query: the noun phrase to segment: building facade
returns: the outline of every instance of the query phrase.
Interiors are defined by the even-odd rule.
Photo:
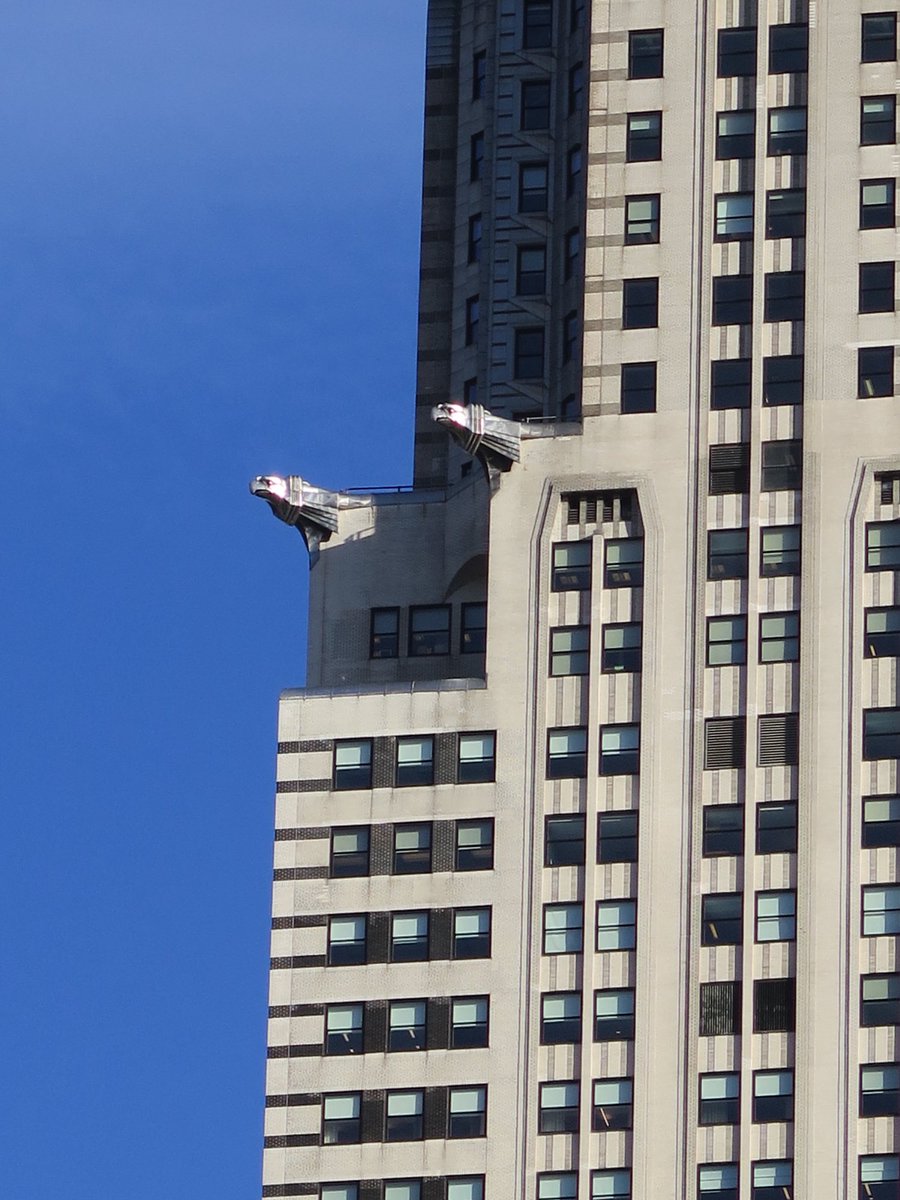
[[[334,494],[293,479],[258,479],[252,487],[307,539],[311,562],[308,683],[280,700],[264,1197],[311,1195],[324,1200],[831,1200],[900,1197],[900,964],[900,694],[900,416],[896,391],[897,5],[882,0],[673,3],[660,0],[430,0],[428,30],[415,487],[386,494]]]

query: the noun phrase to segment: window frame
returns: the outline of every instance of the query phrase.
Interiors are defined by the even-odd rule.
[[[861,179],[859,186],[859,229],[896,228],[896,180],[890,176],[885,178]],[[866,193],[877,188],[884,188],[885,199],[878,202],[866,202]]]
[[[389,1000],[387,1006],[386,1051],[392,1053],[406,1053],[427,1050],[427,999],[397,999]],[[421,1020],[409,1021],[394,1021],[395,1011],[399,1013],[406,1008],[415,1009],[418,1017],[418,1011],[421,1007]]]
[[[617,722],[600,726],[599,775],[605,777],[622,775],[635,776],[640,774],[641,734],[640,722]],[[607,741],[614,743],[623,740],[625,744],[614,745],[609,749],[606,745]],[[631,740],[634,744],[628,745]]]
[[[322,1051],[323,1055],[329,1057],[341,1057],[365,1053],[365,1004],[361,1002],[338,1002],[325,1005],[323,1042]],[[329,1025],[332,1015],[337,1015],[339,1011],[351,1012],[351,1020],[345,1029],[340,1028],[330,1029]]]
[[[751,77],[757,75],[757,26],[735,26],[719,30],[717,35],[716,60],[716,78]]]
[[[797,826],[798,808],[795,801],[787,800],[757,804],[756,812],[755,848],[758,855],[781,853],[795,853],[797,848]],[[764,814],[778,815],[779,810],[783,810],[787,816],[793,815],[793,822],[767,823],[762,820]],[[771,832],[785,830],[786,834]]]
[[[332,755],[332,791],[370,790],[372,786],[372,769],[374,746],[374,738],[352,738],[350,739],[336,739],[333,744]],[[359,761],[355,763],[340,763],[339,758],[342,752],[350,752],[355,746],[359,751]]]
[[[858,310],[859,314],[890,313],[896,312],[896,261],[868,261],[859,263],[858,300]]]
[[[493,783],[496,777],[496,752],[497,738],[496,731],[465,731],[458,734],[457,745],[456,784]],[[464,742],[469,741],[474,744],[475,739],[481,739],[483,747],[487,747],[480,756],[463,756]]]
[[[735,528],[709,530],[707,541],[707,581],[716,581],[726,579],[747,579],[749,572],[749,529],[745,527],[733,527]],[[743,535],[734,539],[735,543],[742,541],[744,549],[724,551],[713,549],[714,539],[726,540],[724,535],[736,535]]]
[[[486,654],[487,614],[487,605],[486,601],[463,602],[460,612],[460,637],[459,654]],[[479,616],[483,617],[480,623],[476,622]]]
[[[434,786],[434,762],[435,738],[433,734],[411,734],[396,738],[394,772],[394,787]],[[415,743],[419,743],[430,752],[416,759],[401,759],[401,747],[412,747]]]
[[[751,159],[755,157],[756,123],[756,110],[739,108],[717,111],[716,118],[715,158],[718,161],[734,159]],[[729,118],[745,118],[737,123],[748,125],[749,129],[736,133],[723,132],[723,124],[727,126]]]
[[[431,874],[433,867],[433,824],[429,821],[395,823],[392,828],[392,875],[423,874]],[[406,835],[415,834],[419,837],[424,837],[424,844],[407,847],[399,844]]]
[[[634,1096],[633,1077],[629,1076],[596,1078],[592,1085],[592,1106],[591,1129],[595,1132],[604,1132],[612,1130],[630,1130],[633,1124],[633,1108]],[[618,1088],[622,1097],[605,1104],[597,1099],[599,1090]]]
[[[742,192],[735,191],[715,194],[714,203],[714,241],[718,242],[750,240],[754,237],[754,193],[746,191]]]
[[[544,851],[543,866],[548,867],[583,866],[586,860],[586,819],[584,814],[576,813],[558,813],[546,815],[544,821]],[[575,836],[551,836],[551,830],[575,831]]]
[[[653,413],[657,411],[658,366],[655,361],[623,362],[620,367],[620,413],[629,415],[638,414]]]
[[[601,674],[631,674],[640,673],[642,668],[642,637],[643,625],[641,621],[603,623],[601,627]],[[607,644],[607,639],[615,640],[615,635],[621,635],[621,644],[617,646]]]
[[[790,238],[806,237],[806,190],[802,188],[771,189],[766,192],[765,225],[765,238],[774,240]],[[802,205],[797,202],[802,198]]]
[[[490,958],[492,951],[492,908],[487,905],[480,905],[454,908],[451,930],[451,944],[452,958],[455,962]],[[472,932],[458,928],[460,921],[477,917],[478,928]]]
[[[580,991],[565,991],[563,992],[543,992],[540,998],[540,1045],[579,1044],[582,1039],[582,995]],[[556,1002],[563,1001],[562,1016],[548,1016],[547,1009],[551,1001]]]
[[[549,165],[547,161],[527,161],[519,164],[518,185],[518,203],[517,210],[519,214],[539,214],[548,212],[550,179],[549,172]],[[526,174],[530,171],[541,171],[543,178],[543,183],[539,186],[526,186]]]
[[[659,193],[626,194],[624,209],[624,245],[658,244],[660,240],[661,214],[661,198]],[[647,208],[647,215],[639,214],[637,209]]]
[[[475,995],[473,996],[459,996],[451,997],[449,1016],[450,1026],[449,1049],[454,1050],[484,1048],[490,1045],[490,995]],[[484,1020],[476,1020],[466,1023],[454,1019],[454,1006],[459,1005],[472,1005],[477,1007],[483,1003],[485,1012]]]
[[[520,88],[519,128],[521,132],[535,133],[549,130],[551,124],[552,102],[552,90],[549,80],[532,79],[521,81]]]
[[[755,943],[760,944],[768,944],[795,941],[797,916],[796,893],[794,889],[756,891],[754,900],[755,922]]]
[[[494,865],[494,818],[490,817],[458,819],[455,824],[454,871],[492,870]],[[466,830],[482,827],[488,831],[489,837],[487,841],[465,845],[460,843],[460,834]]]
[[[700,1073],[698,1085],[698,1126],[703,1127],[726,1125],[737,1125],[740,1121],[740,1071],[715,1071]],[[704,1096],[704,1086],[719,1084],[719,1088],[710,1086],[711,1091],[721,1090],[722,1094]]]
[[[397,659],[400,654],[400,608],[395,606],[375,607],[370,610],[369,660],[388,659]],[[393,629],[384,631],[376,629],[378,618],[389,616],[393,617]],[[381,644],[381,638],[392,639],[384,649]]]
[[[665,38],[664,29],[628,30],[628,58],[627,79],[632,80],[639,79],[662,78],[664,73],[664,48]],[[658,38],[658,49],[639,49],[639,39]]]
[[[890,94],[860,96],[860,106],[859,143],[861,147],[880,145],[895,145],[897,138],[897,116],[896,95]],[[879,115],[879,104],[883,115]]]
[[[745,806],[741,804],[715,804],[702,805],[702,857],[740,857],[744,852]],[[716,829],[713,814],[717,817],[739,817],[738,821],[724,822]]]
[[[897,12],[887,12],[869,13],[861,13],[860,56],[861,63],[892,62],[897,60]],[[883,33],[867,31],[867,25],[889,18],[889,32],[886,37]],[[887,42],[885,53],[883,45]]]
[[[660,161],[662,157],[663,115],[661,109],[626,113],[626,140],[625,159],[626,163]]]
[[[602,900],[596,903],[595,934],[595,950],[600,953],[630,951],[636,949],[637,909],[636,899],[632,897],[621,897]],[[614,924],[608,921],[601,923],[601,915],[614,908],[619,909],[619,920]],[[615,934],[603,931],[616,931]]]
[[[584,953],[584,904],[580,901],[546,902],[542,909],[542,955],[549,957],[561,955]],[[563,918],[562,924],[556,921],[557,916]]]
[[[371,840],[370,826],[365,825],[355,825],[351,826],[332,826],[329,841],[329,878],[355,878],[366,877],[370,874]],[[365,838],[365,850],[335,850],[336,839],[351,834],[362,834]]]
[[[743,944],[743,892],[712,892],[701,895],[701,945],[705,947],[716,947],[730,945],[739,946]],[[715,913],[715,909],[721,909],[721,914]]]
[[[554,626],[550,631],[550,653],[549,674],[550,678],[577,677],[588,676],[590,668],[590,625]],[[565,636],[574,640],[574,635],[582,635],[584,644],[559,650],[555,645],[558,638],[565,640]],[[582,669],[573,669],[561,670],[556,667],[564,665],[562,660],[577,660],[577,664],[572,661],[567,661],[565,665],[570,666],[577,665]]]
[[[546,365],[546,334],[543,326],[519,326],[513,330],[513,375],[516,380],[543,382]]]
[[[760,529],[760,565],[759,570],[761,578],[768,578],[800,575],[802,560],[802,536],[801,525],[769,525]],[[796,546],[782,544],[776,548],[767,546],[767,541],[776,540],[775,535],[790,535],[782,538],[782,543],[796,540]],[[795,532],[796,539],[792,538]]]
[[[595,989],[594,994],[592,1037],[593,1042],[620,1041],[634,1040],[635,1032],[635,988],[632,986]],[[624,997],[625,1002],[621,1010],[600,1014],[601,997],[617,998]]]
[[[795,662],[799,661],[800,643],[800,614],[798,609],[784,612],[759,612],[759,664],[769,664],[783,662]],[[767,624],[782,621],[786,627],[782,634],[767,632]],[[776,647],[780,642],[783,646],[783,652],[777,657],[766,654],[767,649]]]
[[[745,614],[723,614],[716,616],[708,616],[706,622],[706,667],[740,666],[747,663],[747,618]],[[731,655],[726,658],[714,657],[713,651],[721,647],[723,650],[727,647],[731,648]],[[731,633],[729,637],[713,636],[720,630]]]

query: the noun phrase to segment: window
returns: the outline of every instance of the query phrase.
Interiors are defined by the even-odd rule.
[[[568,103],[568,113],[572,115],[581,111],[584,98],[584,69],[583,64],[577,63],[569,70]]]
[[[330,874],[331,878],[341,878],[367,876],[370,870],[369,852],[370,848],[370,835],[368,826],[358,827],[337,827],[332,829],[331,837]]]
[[[580,330],[580,321],[578,313],[573,310],[564,316],[563,325],[563,362],[568,363],[577,358]]]
[[[740,616],[712,617],[707,619],[707,666],[739,665],[746,662],[746,642],[747,638],[746,617]]]
[[[710,407],[714,410],[745,408],[750,407],[751,383],[751,362],[749,358],[714,360],[711,365],[711,394]]]
[[[748,573],[748,531],[743,529],[710,530],[708,537],[707,579],[712,580],[734,578],[746,578]]]
[[[757,1123],[789,1121],[793,1119],[793,1071],[788,1069],[777,1070],[755,1071],[753,1079],[753,1121]]]
[[[900,933],[900,886],[863,886],[862,925],[863,936],[895,935]]]
[[[579,727],[552,729],[548,731],[548,752],[547,777],[551,779],[570,778],[584,778],[586,774],[586,729]]]
[[[584,26],[586,4],[587,0],[571,0],[570,17],[570,31],[574,32],[580,29]]]
[[[427,873],[432,870],[431,844],[432,840],[432,828],[430,822],[416,824],[399,824],[394,826],[393,874]]]
[[[797,661],[799,657],[799,614],[794,612],[781,614],[766,614],[760,616],[760,638],[759,659],[760,663]]]
[[[349,916],[334,916],[329,919],[328,936],[328,965],[332,966],[364,964],[366,960],[366,936],[367,920],[365,915],[351,915]]]
[[[642,649],[642,624],[637,622],[622,624],[605,624],[602,629],[601,669],[602,673],[632,673],[641,671]]]
[[[341,1056],[362,1053],[364,1048],[363,1037],[363,1024],[364,1006],[360,1003],[327,1005],[325,1017],[325,1054],[331,1056]]]
[[[581,233],[580,228],[574,227],[567,232],[565,240],[564,275],[565,280],[573,278],[575,274],[581,251]],[[577,314],[570,314],[577,318]]]
[[[763,405],[772,406],[794,404],[801,404],[803,399],[804,359],[802,355],[782,355],[763,358]]]
[[[578,991],[564,993],[549,993],[541,996],[541,1044],[556,1044],[577,1043],[581,1041],[581,995]]]
[[[711,445],[709,453],[709,495],[716,495],[744,493],[749,491],[750,443],[739,443]]]
[[[895,199],[896,181],[892,179],[877,179],[860,181],[859,222],[860,229],[891,228],[895,227]]]
[[[614,588],[621,587],[639,587],[643,585],[643,538],[622,538],[620,539],[606,539],[605,544],[604,583],[606,587]]]
[[[883,472],[875,474],[875,482],[877,486],[879,495],[879,501],[881,505],[889,505],[900,504],[900,472]]]
[[[419,1140],[423,1138],[423,1112],[424,1092],[420,1089],[415,1090],[388,1092],[386,1096],[384,1140],[388,1142]]]
[[[624,363],[621,367],[621,385],[620,410],[624,414],[655,412],[657,404],[657,364],[653,362],[643,362],[639,363]]]
[[[751,76],[756,74],[757,43],[757,31],[755,27],[737,27],[719,30],[717,50],[717,73],[719,77]]]
[[[871,1155],[859,1157],[860,1183],[859,1194],[860,1200],[896,1200],[900,1192],[900,1158],[896,1155]]]
[[[518,246],[517,251],[517,294],[524,295],[538,296],[543,295],[546,289],[546,248],[542,245],[537,246]]]
[[[492,732],[460,734],[458,746],[457,783],[493,782],[495,776],[495,734]]]
[[[636,930],[636,905],[635,900],[604,900],[597,904],[597,939],[596,950],[601,951],[609,951],[634,949]]]
[[[735,769],[745,767],[746,743],[745,721],[743,717],[708,718],[705,722],[704,770]]]
[[[802,484],[802,443],[798,440],[762,442],[762,458],[761,491],[798,490]]]
[[[772,108],[769,113],[767,152],[769,156],[805,154],[807,146],[807,111],[805,107]]]
[[[426,1049],[426,1004],[425,1000],[413,1001],[390,1001],[388,1013],[388,1049],[393,1052],[417,1051]]]
[[[461,619],[460,652],[464,654],[484,654],[486,650],[486,627],[487,607],[486,603],[480,602],[464,603],[461,607]]]
[[[630,1129],[632,1125],[633,1084],[630,1078],[594,1081],[593,1091],[592,1130],[599,1131]]]
[[[635,996],[633,988],[615,988],[596,991],[594,995],[594,1040],[600,1042],[630,1040],[634,1037],[635,1023]]]
[[[538,1176],[537,1200],[576,1200],[577,1194],[577,1174],[573,1172],[542,1174]]]
[[[432,736],[423,737],[403,737],[396,740],[396,762],[395,785],[399,787],[404,786],[429,785],[433,784],[433,764],[434,740]]]
[[[867,609],[865,613],[865,652],[867,657],[900,657],[900,608]]]
[[[755,154],[755,110],[735,110],[717,113],[717,117],[715,154],[717,159],[752,158]]]
[[[704,857],[738,856],[743,854],[744,809],[742,804],[712,804],[703,807],[703,830],[702,853]]]
[[[491,948],[491,908],[483,908],[463,908],[454,910],[453,919],[453,959],[490,958]]]
[[[897,57],[897,13],[889,12],[887,13],[871,13],[862,15],[861,46],[861,59],[862,63],[895,61]]]
[[[522,84],[521,93],[520,128],[524,131],[538,131],[548,129],[550,122],[550,109],[551,91],[549,82],[539,81],[529,81]]]
[[[864,709],[863,716],[863,759],[869,761],[879,759],[900,758],[900,709],[894,708]]]
[[[644,279],[626,279],[623,283],[623,329],[653,328],[658,326],[658,294],[659,282],[658,278],[648,278]]]
[[[769,73],[806,72],[808,67],[808,25],[798,23],[773,25],[769,30]]]
[[[861,1007],[860,1022],[863,1027],[900,1024],[900,974],[893,973],[866,975],[861,978]]]
[[[662,156],[662,112],[657,111],[627,114],[626,137],[626,162],[658,161]]]
[[[473,75],[472,98],[474,102],[484,97],[486,82],[487,56],[485,50],[477,51],[473,56]]]
[[[323,1100],[322,1117],[322,1144],[327,1145],[358,1143],[360,1139],[360,1120],[361,1098],[359,1092],[326,1096]]]
[[[799,743],[799,717],[797,713],[764,715],[758,718],[757,765],[762,766],[796,765],[798,761]]]
[[[563,1083],[545,1083],[540,1085],[539,1096],[539,1134],[553,1133],[578,1132],[578,1120],[579,1084],[574,1081]]]
[[[474,182],[480,180],[483,174],[483,167],[485,151],[485,136],[483,132],[479,132],[471,136],[470,141],[470,181]]]
[[[601,776],[620,775],[634,775],[639,773],[640,745],[640,726],[636,724],[618,724],[601,727],[600,734],[600,755],[599,772]]]
[[[862,97],[860,103],[860,145],[870,145],[893,144],[896,139],[896,100],[894,96],[887,95],[883,96]]]
[[[804,319],[805,303],[805,273],[802,271],[771,272],[765,275],[764,320],[772,322]]]
[[[581,145],[577,145],[569,149],[567,156],[566,179],[566,193],[568,197],[574,196],[579,189],[583,165],[583,154]]]
[[[793,891],[759,892],[756,897],[756,942],[794,941],[796,931],[796,897]]]
[[[453,998],[451,1005],[450,1047],[454,1049],[469,1048],[479,1048],[488,1046],[488,1027],[489,1001],[488,997]]]
[[[429,912],[424,911],[391,914],[391,962],[410,962],[427,961],[429,956]]]
[[[519,180],[518,209],[520,213],[545,213],[548,206],[548,164],[542,163],[523,163],[519,169]]]
[[[584,865],[585,860],[585,817],[581,815],[555,815],[545,817],[544,866]]]
[[[742,895],[738,893],[728,894],[720,893],[704,895],[702,899],[702,942],[703,946],[738,945],[742,940]]]
[[[484,1176],[459,1176],[457,1177],[448,1177],[447,1184],[446,1200],[484,1200]]]
[[[598,815],[598,838],[597,863],[622,862],[636,862],[638,855],[638,813],[634,810],[622,810],[602,813]]]
[[[478,397],[478,382],[477,377],[473,377],[464,381],[463,388],[463,403],[467,406],[477,403]]]
[[[544,906],[543,917],[543,953],[547,955],[574,953],[581,952],[583,944],[583,909],[580,903],[548,904]]]
[[[605,1170],[592,1172],[591,1179],[591,1200],[631,1200],[631,1174],[629,1170],[623,1169]]]
[[[465,345],[469,346],[476,343],[478,334],[480,302],[479,295],[469,297],[466,301],[465,318]]]
[[[482,215],[478,213],[469,218],[468,229],[468,247],[467,260],[470,264],[479,262],[481,258],[481,252],[483,229]]]
[[[487,870],[493,867],[494,824],[492,819],[457,821],[456,828],[455,870]]]
[[[591,541],[587,541],[558,543],[553,546],[552,591],[590,590],[591,583]]]
[[[663,54],[664,36],[662,28],[651,30],[636,30],[628,32],[628,79],[658,78],[663,76]]]
[[[792,1162],[784,1160],[753,1163],[752,1171],[752,1187],[751,1200],[792,1200],[793,1195],[792,1180]]]
[[[796,994],[796,980],[792,978],[756,980],[753,985],[754,1032],[793,1032],[795,1028]]]
[[[738,1200],[738,1168],[736,1164],[721,1164],[717,1163],[698,1166],[698,1192],[699,1200]]]
[[[756,849],[758,854],[795,852],[797,844],[797,805],[792,802],[778,802],[758,805],[757,810]]]
[[[900,1115],[900,1066],[887,1064],[862,1065],[860,1073],[860,1117]]]
[[[550,636],[550,676],[587,675],[589,668],[589,648],[590,632],[588,626],[552,628]]]
[[[741,981],[726,981],[700,984],[700,1005],[699,1032],[700,1036],[738,1035],[741,1031]]]
[[[460,1138],[483,1137],[486,1133],[486,1112],[487,1090],[485,1086],[453,1087],[449,1089],[448,1138]]]
[[[800,574],[801,548],[801,531],[799,526],[779,526],[761,529],[761,551],[760,574],[764,577],[795,575]]]
[[[713,296],[712,325],[717,326],[736,324],[750,324],[752,320],[753,275],[727,275],[713,278]]]
[[[870,571],[877,570],[893,570],[900,569],[900,521],[887,521],[885,522],[871,522],[866,524],[866,569]]]
[[[515,330],[514,339],[514,376],[518,379],[542,379],[544,371],[544,328],[520,328]]]
[[[701,1126],[738,1124],[740,1119],[740,1077],[738,1073],[702,1074],[699,1080],[699,1122]]]
[[[549,48],[552,44],[553,38],[552,18],[553,10],[552,0],[525,0],[524,7],[523,42],[523,49],[532,50]]]
[[[365,789],[371,787],[371,776],[372,743],[371,739],[339,741],[335,742],[334,755],[333,786],[335,790]]]
[[[355,1182],[345,1184],[321,1184],[318,1191],[319,1200],[358,1200],[358,1186]]]
[[[729,193],[716,196],[715,203],[715,240],[721,241],[751,239],[753,235],[753,193]]]
[[[895,262],[862,262],[859,266],[859,313],[895,312]]]
[[[399,608],[376,608],[371,610],[370,629],[370,648],[369,655],[371,659],[388,658],[396,658],[399,654]]]
[[[625,197],[625,244],[658,243],[660,239],[660,195],[643,195],[629,196]]]
[[[766,192],[766,238],[780,238],[801,237],[805,236],[806,214],[806,193],[802,188]]]

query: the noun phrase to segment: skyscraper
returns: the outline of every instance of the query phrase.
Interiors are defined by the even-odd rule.
[[[900,964],[900,695],[900,419],[896,389],[897,9],[878,0],[667,5],[660,0],[430,0],[428,30],[415,487],[381,494],[332,493],[298,479],[259,478],[252,487],[305,537],[312,560],[308,684],[280,701],[265,1195],[344,1200],[831,1200],[900,1197]]]

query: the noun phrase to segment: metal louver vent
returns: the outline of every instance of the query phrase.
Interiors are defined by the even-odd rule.
[[[799,714],[779,714],[759,717],[758,730],[758,766],[796,765],[798,761],[799,747]]]
[[[749,491],[750,447],[748,443],[735,443],[710,447],[709,468],[709,494],[715,495],[741,493]]]
[[[885,505],[892,505],[900,503],[900,472],[876,474],[876,482],[879,488],[880,504]]]
[[[710,718],[705,724],[704,769],[709,770],[740,768],[745,765],[746,730],[744,717]]]
[[[700,1026],[699,1031],[701,1036],[714,1036],[740,1033],[741,1025],[740,1017],[741,1009],[741,984],[738,980],[703,984],[700,990]]]
[[[754,1032],[792,1032],[795,1028],[796,981],[792,978],[780,978],[778,979],[759,980],[754,983]]]

